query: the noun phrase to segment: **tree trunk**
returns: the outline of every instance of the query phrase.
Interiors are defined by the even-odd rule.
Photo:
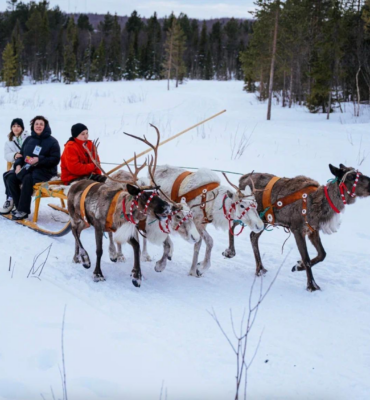
[[[330,88],[329,97],[328,105],[327,116],[327,120],[329,120],[330,116],[331,107],[332,95],[332,91]]]
[[[357,111],[355,116],[359,117],[360,113],[360,96],[359,81],[358,79],[361,68],[361,66],[359,66],[359,68],[356,74],[356,78],[357,96]]]
[[[286,105],[286,100],[285,102],[286,94],[286,72],[284,68],[283,81],[283,89],[282,98],[283,96],[282,103],[282,104],[283,109]]]
[[[291,108],[292,104],[292,98],[293,94],[292,96],[293,88],[293,62],[292,64],[290,74],[290,80],[289,97],[289,108]]]
[[[272,101],[273,87],[274,75],[274,71],[276,52],[277,37],[278,29],[279,12],[280,6],[280,0],[276,0],[276,9],[275,24],[274,31],[273,44],[272,55],[270,72],[269,91],[268,107],[267,116],[267,120],[271,120],[271,109]]]

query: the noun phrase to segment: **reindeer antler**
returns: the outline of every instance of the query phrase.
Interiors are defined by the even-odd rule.
[[[132,172],[132,171],[128,163],[124,160],[125,163],[129,171],[132,176],[134,182],[137,182],[139,178],[138,177],[139,172],[145,167],[147,166],[147,159],[145,159],[145,161],[139,168],[137,165],[137,160],[136,153],[134,153],[134,162],[135,172]]]
[[[214,199],[215,201],[216,195],[213,191],[211,193],[213,194],[213,198],[201,203],[192,205],[190,208],[192,209],[196,207],[201,206],[205,204],[213,201]]]
[[[144,134],[143,138],[124,132],[124,134],[133,138],[141,141],[146,144],[151,148],[153,149],[154,153],[154,159],[152,156],[152,159],[148,167],[148,168],[150,175],[154,177],[158,159],[158,148],[160,144],[160,133],[157,127],[152,124],[149,125],[154,128],[156,130],[157,136],[157,140],[156,144],[152,144],[146,137]]]
[[[225,172],[222,172],[222,173],[229,184],[235,189],[239,192],[240,192],[240,188],[232,183],[227,176]]]
[[[100,146],[99,139],[97,139],[93,142],[93,146],[95,149],[95,155],[91,152],[85,143],[83,146],[85,149],[94,165],[102,171],[102,174],[112,181],[123,184],[136,184],[137,179],[137,175],[133,174],[131,170],[130,171],[130,172],[133,177],[134,180],[136,176],[136,180],[128,181],[123,181],[113,178],[105,172],[101,165],[101,164],[98,159],[98,157],[97,148]],[[136,157],[136,153],[135,156],[135,172],[137,173],[143,168],[146,166],[146,162],[141,166],[139,170],[137,170]]]
[[[154,179],[154,176],[152,172],[151,166],[153,162],[153,156],[151,156],[151,160],[148,168],[149,174],[152,182],[159,192],[164,196],[166,200],[172,204],[177,206],[178,204],[165,194],[164,191],[162,191],[159,185],[157,185]]]

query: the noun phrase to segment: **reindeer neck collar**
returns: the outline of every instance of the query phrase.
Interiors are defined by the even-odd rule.
[[[355,193],[358,181],[361,174],[359,171],[351,170],[350,169],[343,177],[340,181],[339,186],[339,188],[341,199],[344,205],[346,205],[347,201],[345,196],[346,192],[350,198],[355,198],[356,194],[357,193]],[[333,210],[335,213],[339,214],[340,210],[335,206],[329,195],[328,188],[329,190],[328,186],[330,183],[334,183],[338,181],[338,177],[334,179],[329,181],[327,185],[324,188],[324,190],[325,196],[330,206]],[[345,180],[347,177],[347,175],[352,172],[356,172],[356,178],[351,190],[350,192],[345,184]]]

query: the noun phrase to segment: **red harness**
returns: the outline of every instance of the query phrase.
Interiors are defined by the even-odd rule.
[[[231,212],[232,214],[233,210],[236,211],[236,205],[237,205],[242,202],[242,200],[235,202],[232,203],[228,212],[227,213],[225,202],[228,197],[226,193],[223,199],[223,211],[226,219],[228,220],[229,224],[229,229],[230,233],[234,236],[239,236],[243,231],[245,226],[242,222],[241,220],[251,208],[256,208],[256,205],[252,204],[244,210],[238,218],[238,220],[234,220],[231,216]],[[236,221],[238,221],[242,226],[240,232],[236,234],[235,235],[232,229],[232,224]]]
[[[175,211],[174,211],[169,214],[166,220],[165,227],[164,229],[162,225],[160,220],[159,222],[159,226],[162,232],[166,234],[170,234],[171,233],[169,225],[169,222],[172,221],[172,216],[175,215],[181,211],[179,210]],[[186,221],[193,218],[193,216],[191,212],[189,212],[181,219],[175,228],[175,231],[178,231],[179,229],[185,221]]]
[[[339,189],[341,194],[341,198],[344,205],[348,204],[345,198],[345,193],[346,191],[348,195],[353,198],[356,196],[355,192],[359,178],[359,176],[362,174],[358,171],[356,171],[356,177],[351,192],[350,192],[342,179],[341,183],[339,185]],[[324,188],[325,195],[328,202],[330,206],[334,211],[335,212],[339,214],[340,212],[336,206],[333,203],[329,196],[328,190],[328,186],[327,184]]]
[[[133,217],[134,208],[136,207],[138,209],[139,206],[138,201],[141,196],[144,192],[145,191],[141,191],[139,194],[132,199],[128,215],[126,212],[126,199],[127,195],[123,197],[122,204],[122,211],[124,216],[127,221],[133,223],[131,224],[137,225]],[[153,192],[149,197],[145,205],[144,210],[145,211],[140,211],[143,215],[147,215],[147,211],[150,204],[153,198],[158,195],[154,190]]]

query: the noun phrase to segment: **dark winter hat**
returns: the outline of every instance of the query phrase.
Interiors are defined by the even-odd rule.
[[[78,135],[85,130],[89,130],[88,129],[85,125],[81,123],[76,123],[78,124],[73,125],[71,129],[72,136],[73,138],[77,138]]]
[[[21,125],[22,130],[24,130],[24,124],[22,119],[20,118],[15,118],[11,123],[11,127],[12,129],[13,125],[18,124],[20,127]]]

